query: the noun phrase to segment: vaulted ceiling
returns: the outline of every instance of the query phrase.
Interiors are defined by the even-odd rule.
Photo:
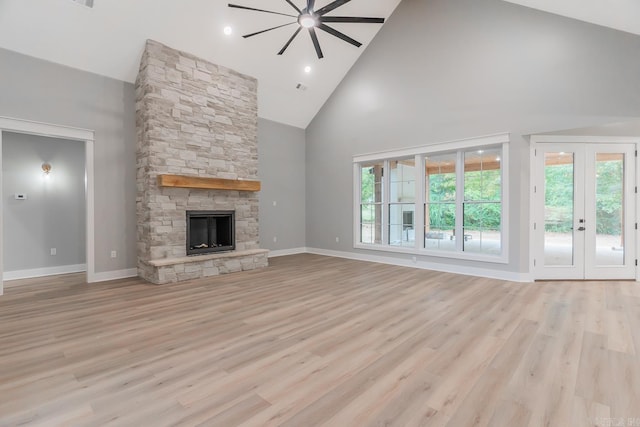
[[[293,33],[296,26],[288,26],[246,39],[242,35],[292,22],[290,17],[227,7],[229,2],[253,8],[264,9],[293,15],[296,11],[284,0],[94,0],[94,8],[88,8],[70,0],[0,0],[0,47],[128,82],[135,82],[140,57],[146,39],[153,39],[178,49],[187,51],[210,61],[259,78],[259,113],[260,117],[303,128],[307,126],[382,26],[378,24],[336,23],[331,26],[364,44],[357,48],[322,31],[317,32],[325,57],[318,60],[309,35],[300,33],[282,56],[276,55]],[[634,0],[506,0],[515,3],[640,35],[640,1]],[[352,0],[329,14],[336,16],[390,17],[401,0]],[[328,4],[332,0],[316,0],[316,10]],[[301,9],[306,5],[305,0],[291,0]],[[225,35],[223,29],[228,26],[233,30],[232,35]],[[301,83],[307,90],[296,89]],[[304,72],[307,66],[312,68],[309,73]]]

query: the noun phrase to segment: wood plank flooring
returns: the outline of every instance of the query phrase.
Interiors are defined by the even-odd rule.
[[[7,282],[0,303],[0,426],[451,426],[640,426],[640,284],[633,282],[550,282],[524,284],[304,254],[272,259],[270,268],[159,287],[134,279],[87,285],[80,274]]]

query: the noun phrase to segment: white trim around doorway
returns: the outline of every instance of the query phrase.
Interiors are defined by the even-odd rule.
[[[10,132],[65,139],[81,142],[85,144],[86,202],[86,259],[87,283],[95,282],[95,257],[94,214],[94,150],[95,134],[93,130],[84,129],[52,124],[6,117],[0,117],[0,171],[2,164],[2,158],[1,153],[3,132]],[[2,221],[0,221],[0,295],[3,295],[3,238]],[[0,213],[3,213],[2,196],[2,175],[0,172]]]

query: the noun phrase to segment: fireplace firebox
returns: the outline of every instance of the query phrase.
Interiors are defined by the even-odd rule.
[[[187,255],[195,255],[218,252],[235,250],[235,211],[186,211],[187,227],[187,236],[186,249]]]

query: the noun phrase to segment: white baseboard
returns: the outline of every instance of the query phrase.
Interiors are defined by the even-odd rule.
[[[69,265],[21,270],[5,271],[2,276],[3,280],[7,281],[56,275],[83,272],[87,269],[87,264],[77,264],[75,265]]]
[[[410,259],[406,259],[376,255],[347,252],[313,248],[306,248],[308,253],[356,260],[381,263],[414,268],[424,269],[442,272],[473,276],[490,278],[515,282],[532,282],[531,278],[529,274],[512,272],[455,265],[450,265],[418,260],[414,262]]]
[[[137,277],[138,273],[137,268],[132,268],[128,269],[112,271],[105,272],[95,273],[89,278],[88,282],[91,283],[101,282],[126,278]]]
[[[295,248],[280,250],[270,250],[268,256],[270,258],[283,256],[299,254],[308,252],[308,248],[304,247],[298,247],[300,248]]]

